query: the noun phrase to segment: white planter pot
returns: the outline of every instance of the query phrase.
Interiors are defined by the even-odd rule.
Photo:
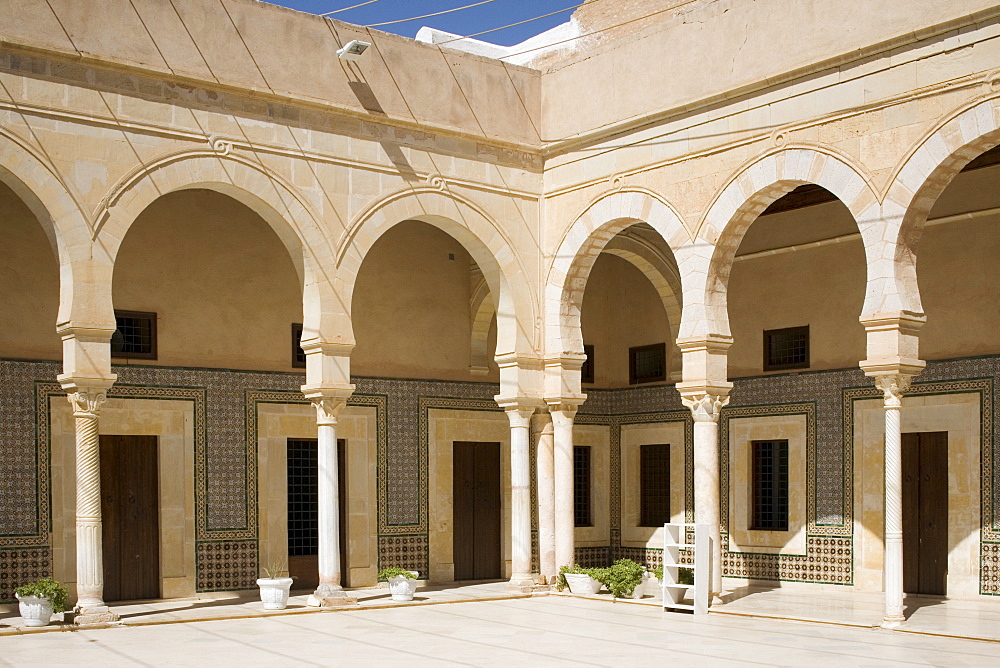
[[[566,573],[564,576],[572,594],[595,594],[602,588],[602,583],[586,574],[576,574]]]
[[[398,575],[387,580],[392,600],[397,601],[411,601],[415,593],[417,582],[416,578],[409,578],[403,575]]]
[[[661,581],[653,575],[649,575],[645,585],[646,593],[650,595],[658,595],[661,591]]]
[[[287,577],[285,578],[260,578],[256,582],[260,588],[260,594],[264,609],[269,610],[281,610],[286,608],[289,596],[290,588],[293,582],[292,578]]]
[[[632,593],[625,598],[636,599],[641,599],[646,592],[647,584],[650,579],[648,573],[645,573],[641,582],[635,586]]]
[[[15,594],[19,602],[20,613],[27,627],[39,627],[48,625],[53,614],[53,606],[51,602],[48,598],[41,598],[34,596],[20,596]]]

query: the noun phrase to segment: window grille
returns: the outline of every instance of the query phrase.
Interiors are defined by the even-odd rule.
[[[665,342],[646,346],[634,347],[629,349],[629,358],[630,384],[635,384],[662,381],[666,380],[666,349]]]
[[[657,527],[670,522],[670,444],[647,444],[640,446],[640,527]]]
[[[577,527],[593,526],[591,502],[591,446],[574,446],[573,450],[574,494],[574,522]]]
[[[314,439],[287,439],[287,474],[288,552],[289,556],[312,556],[318,554],[318,441]]]
[[[291,331],[291,345],[292,359],[291,366],[294,368],[306,368],[306,355],[300,344],[302,335],[303,327],[303,323],[293,323]]]
[[[809,326],[780,329],[764,331],[764,362],[763,367],[764,371],[801,368],[809,368]]]
[[[752,466],[753,512],[751,530],[788,530],[789,499],[788,470],[788,440],[776,440],[774,441],[752,441]]]
[[[594,345],[584,345],[584,350],[586,355],[586,359],[581,368],[581,383],[594,383]]]
[[[116,330],[112,336],[111,343],[111,356],[117,358],[156,359],[157,355],[156,326],[157,317],[155,312],[144,312],[115,310]]]

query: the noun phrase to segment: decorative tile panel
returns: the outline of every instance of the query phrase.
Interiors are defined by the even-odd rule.
[[[427,534],[413,534],[411,535],[401,535],[379,536],[379,569],[390,567],[398,567],[418,571],[422,580],[429,577],[429,540]]]
[[[254,539],[245,541],[201,541],[196,544],[197,590],[201,592],[252,589],[256,586],[255,582],[258,576],[258,544]]]
[[[16,549],[0,549],[0,602],[14,601],[14,590],[18,587],[44,577],[49,577],[53,576],[51,554],[48,547],[32,547]]]

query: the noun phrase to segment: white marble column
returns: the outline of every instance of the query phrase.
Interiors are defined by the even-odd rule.
[[[346,404],[346,397],[320,397],[310,398],[317,411],[318,441],[318,558],[319,585],[307,602],[309,606],[340,605],[350,602],[341,585],[342,565],[340,561],[340,519],[338,465],[336,426],[339,413]]]
[[[905,621],[903,613],[903,578],[902,461],[900,413],[903,394],[909,388],[911,377],[904,374],[876,375],[876,384],[883,392],[885,416],[885,451],[884,455],[885,471],[884,549],[884,587],[885,605],[883,627],[892,628]]]
[[[509,407],[505,409],[510,423],[511,437],[511,521],[512,541],[511,545],[512,565],[512,574],[509,587],[519,589],[532,586],[534,582],[531,573],[531,514],[530,489],[529,422],[535,408]]]
[[[539,569],[547,584],[559,573],[556,564],[555,507],[553,431],[552,417],[546,410],[540,410],[532,416],[532,430],[536,435],[536,464],[538,519]]]
[[[556,404],[549,406],[553,424],[553,451],[555,538],[555,566],[556,570],[565,565],[573,565],[575,561],[575,529],[574,506],[573,461],[573,424],[577,409],[576,405]]]
[[[75,622],[80,623],[92,623],[118,621],[118,616],[109,610],[103,599],[104,586],[100,456],[99,443],[99,411],[106,398],[106,388],[76,388],[68,394],[75,421],[76,453],[76,519],[77,601]]]
[[[716,598],[722,591],[722,550],[720,528],[720,500],[718,422],[721,408],[728,404],[728,396],[704,393],[699,395],[682,396],[682,401],[692,412],[694,420],[694,467],[695,523],[708,524],[711,549],[710,582],[711,595]]]

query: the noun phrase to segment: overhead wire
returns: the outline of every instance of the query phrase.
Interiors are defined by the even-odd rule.
[[[320,14],[318,15],[324,17],[357,8],[372,4],[380,0],[369,0],[347,7],[343,8]]]
[[[439,42],[434,43],[438,45],[442,45],[461,40],[467,39],[521,25],[552,16],[577,8],[583,5],[583,1],[559,10],[531,18],[503,26]],[[591,0],[594,2],[599,0]]]
[[[497,0],[480,0],[482,1],[455,8],[438,12],[402,19],[365,25],[366,28],[377,27],[396,24],[416,20],[442,15],[451,13],[495,2]]]

